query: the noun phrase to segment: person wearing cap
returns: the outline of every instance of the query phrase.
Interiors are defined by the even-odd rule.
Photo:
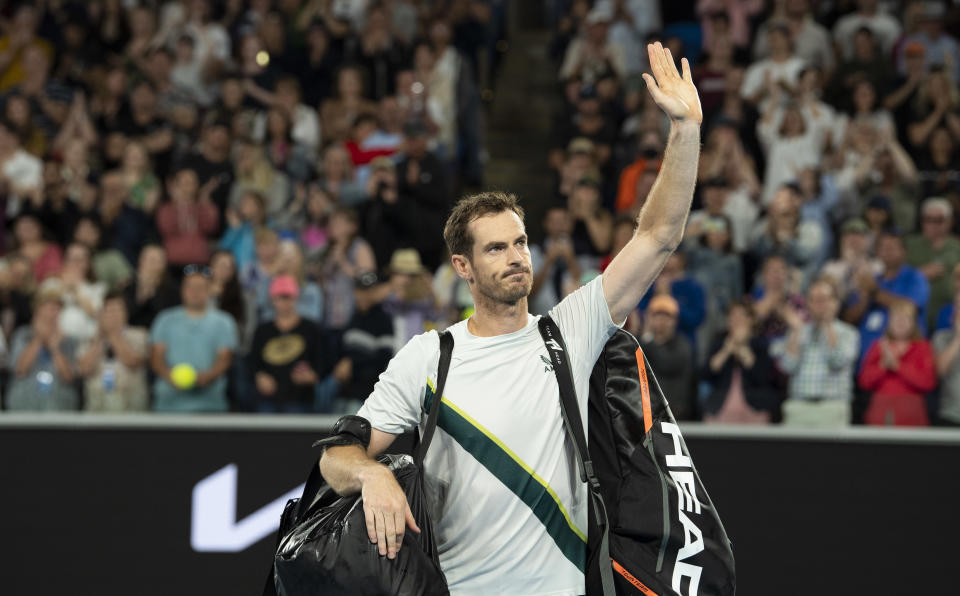
[[[921,271],[930,285],[930,297],[927,311],[928,319],[928,328],[932,329],[941,308],[952,301],[953,295],[952,271],[960,261],[960,240],[951,231],[953,227],[953,209],[949,201],[940,197],[931,197],[924,201],[921,208],[921,233],[906,236],[907,262]]]
[[[256,390],[253,407],[260,412],[303,413],[313,410],[315,390],[314,386],[320,382],[319,372],[322,367],[321,331],[316,322],[301,317],[296,310],[300,289],[296,278],[290,275],[278,275],[271,280],[269,294],[275,315],[272,321],[261,323],[255,331],[249,359]],[[331,376],[325,383],[338,383]]]
[[[892,224],[903,230],[913,231],[917,229],[918,204],[920,200],[920,182],[916,165],[910,155],[898,141],[895,134],[881,136],[875,142],[872,152],[863,155],[857,166],[856,181],[861,196],[866,197],[882,196],[889,200],[890,218]]]
[[[181,287],[181,305],[161,312],[154,321],[150,332],[151,354],[151,367],[156,377],[153,387],[154,400],[153,409],[159,412],[223,412],[229,409],[226,396],[227,380],[226,375],[238,345],[238,332],[236,323],[230,315],[209,305],[211,271],[204,266],[190,265],[184,269]],[[192,387],[180,389],[171,380],[171,368],[181,364],[190,365],[196,372],[196,380]]]
[[[371,425],[369,444],[326,447],[320,461],[320,472],[337,494],[363,494],[367,533],[381,555],[394,560],[407,528],[419,532],[404,494],[391,471],[374,459],[402,433],[421,426],[425,404],[437,404],[441,420],[423,465],[424,481],[438,499],[431,522],[441,548],[439,563],[452,594],[576,595],[585,593],[586,533],[589,501],[586,484],[579,482],[566,440],[557,399],[557,377],[547,366],[549,353],[538,330],[538,318],[528,311],[533,274],[522,210],[515,195],[493,190],[469,196],[456,203],[443,233],[457,274],[469,284],[476,311],[467,319],[449,327],[455,345],[443,395],[432,395],[441,348],[438,333],[417,334],[396,354],[357,414]],[[702,113],[687,59],[681,61],[682,76],[670,52],[656,42],[647,47],[653,76],[644,74],[648,92],[671,119],[669,140],[661,173],[638,220],[636,232],[602,274],[562,300],[550,313],[564,337],[577,395],[586,396],[591,371],[606,342],[631,313],[681,239],[696,180]],[[522,461],[521,475],[506,477],[491,458],[511,457]],[[521,486],[538,492],[529,500],[516,499]],[[532,502],[549,509],[547,516],[535,513]],[[474,449],[479,438],[494,451]]]
[[[352,318],[346,327],[343,337],[343,357],[350,363],[351,371],[350,379],[340,388],[339,395],[343,401],[339,404],[344,411],[356,411],[347,404],[357,404],[370,395],[379,376],[385,369],[393,356],[396,344],[394,318],[385,309],[383,303],[384,293],[390,289],[374,271],[360,271],[354,281],[354,301],[355,307]]]
[[[875,276],[879,275],[883,269],[882,263],[871,254],[870,229],[862,218],[850,218],[842,224],[840,229],[839,252],[837,258],[827,261],[821,269],[821,277],[829,277],[835,284],[841,304],[845,304],[850,293],[855,290],[855,281],[860,275],[865,274]]]
[[[12,378],[6,398],[6,409],[22,411],[72,411],[80,408],[79,396],[74,385],[76,374],[76,345],[73,340],[64,337],[59,327],[59,320],[63,302],[58,290],[46,290],[38,293],[33,300],[33,315],[29,326],[22,326],[14,332],[11,345]]]
[[[936,1],[926,1],[921,3],[920,14],[916,22],[918,28],[898,44],[898,53],[897,60],[898,68],[901,73],[907,73],[903,59],[903,54],[914,45],[918,45],[922,48],[927,68],[938,66],[950,69],[949,73],[953,81],[960,81],[960,47],[955,37],[945,33],[943,23],[948,17],[943,3]]]
[[[413,337],[427,330],[427,325],[436,318],[436,301],[434,297],[430,272],[423,266],[419,253],[414,248],[403,248],[395,250],[388,264],[389,284],[382,287],[386,292],[383,299],[385,311],[393,317],[396,340],[393,352],[397,351]]]
[[[694,390],[696,377],[694,367],[695,360],[691,344],[685,337],[677,333],[679,306],[676,300],[664,293],[651,299],[644,316],[644,331],[640,338],[640,344],[653,370],[656,370],[658,382],[665,395],[669,396],[671,410],[677,420],[696,420],[697,416]]]
[[[805,304],[808,320],[794,307],[786,305],[780,311],[789,329],[785,337],[778,338],[771,343],[770,352],[778,367],[789,379],[787,400],[783,406],[784,425],[830,427],[847,426],[851,420],[851,405],[853,398],[853,381],[859,349],[859,336],[855,327],[837,319],[841,303],[835,286],[830,278],[818,278],[808,287]]]

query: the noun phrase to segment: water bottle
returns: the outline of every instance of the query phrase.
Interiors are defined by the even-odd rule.
[[[102,372],[102,380],[103,390],[108,393],[114,391],[116,384],[116,372],[112,362],[104,365]]]
[[[51,391],[55,378],[51,371],[53,365],[51,356],[47,350],[42,348],[37,358],[38,369],[35,375],[35,379],[39,393],[47,393]]]

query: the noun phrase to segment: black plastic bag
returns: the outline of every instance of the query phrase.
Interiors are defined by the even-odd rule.
[[[449,594],[436,554],[435,538],[427,516],[420,472],[409,455],[385,455],[377,459],[391,468],[405,493],[412,512],[421,531],[419,535],[407,528],[401,547],[393,560],[379,554],[378,546],[367,537],[364,513],[360,496],[340,497],[326,484],[312,489],[309,480],[303,498],[287,505],[280,527],[281,539],[275,556],[274,575],[277,596],[324,595],[389,596],[445,596]],[[320,476],[316,465],[311,475]]]

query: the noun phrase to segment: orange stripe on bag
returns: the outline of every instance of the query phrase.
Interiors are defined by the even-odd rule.
[[[615,560],[611,559],[614,570],[626,579],[629,583],[635,587],[646,596],[658,596],[657,594],[632,575]]]
[[[650,396],[649,388],[643,352],[641,347],[638,347],[635,353],[639,374],[639,378],[641,391],[642,409],[644,420],[644,427],[645,433],[649,432],[652,426],[652,420]]]

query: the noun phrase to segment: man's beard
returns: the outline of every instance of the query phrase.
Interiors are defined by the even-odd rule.
[[[492,280],[479,281],[477,288],[479,294],[492,302],[511,306],[515,305],[522,299],[528,296],[532,288],[532,280],[528,267],[524,266],[510,270]],[[503,283],[507,278],[516,273],[524,273],[523,283],[518,284],[511,282],[504,287]]]

